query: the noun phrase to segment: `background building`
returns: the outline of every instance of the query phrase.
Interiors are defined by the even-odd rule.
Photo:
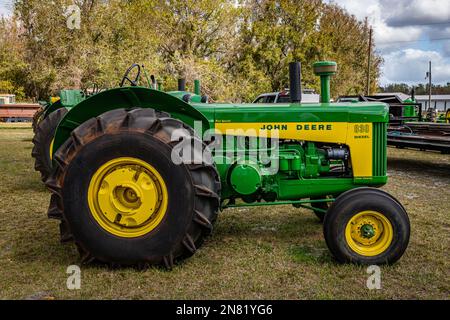
[[[11,94],[0,94],[0,105],[13,104],[15,103],[15,95]]]
[[[449,109],[450,109],[450,95],[432,95],[431,98],[431,107],[439,111],[445,111]],[[425,111],[426,110],[430,107],[428,105],[429,101],[429,96],[427,95],[416,95],[416,98],[417,102],[422,103]]]
[[[447,111],[450,107],[450,95],[431,95],[431,107],[439,111]],[[429,95],[416,95],[415,97],[418,103],[422,103],[423,109],[425,112],[429,108],[428,104],[429,104]],[[389,92],[385,93],[377,93],[376,96],[390,96],[395,95],[399,97],[403,101],[411,97],[410,95],[399,92]]]

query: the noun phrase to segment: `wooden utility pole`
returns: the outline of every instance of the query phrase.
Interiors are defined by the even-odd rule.
[[[429,82],[429,104],[428,106],[430,110],[431,108],[431,103],[432,87],[432,80],[431,65],[431,61],[429,61],[429,70],[428,74]]]
[[[371,64],[372,46],[372,35],[373,31],[372,27],[370,27],[369,32],[369,38],[368,57],[367,73],[366,86],[366,94],[367,96],[370,95],[370,78]]]

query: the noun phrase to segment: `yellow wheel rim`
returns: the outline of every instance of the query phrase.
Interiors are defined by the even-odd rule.
[[[376,256],[386,251],[392,242],[393,238],[393,227],[389,220],[381,213],[373,211],[363,211],[352,217],[346,226],[345,233],[346,242],[353,251],[363,256]]]
[[[93,217],[103,229],[112,234],[120,237],[131,238],[140,237],[154,230],[164,218],[168,204],[168,193],[164,180],[155,168],[142,160],[124,157],[112,160],[100,167],[91,179],[88,191],[88,204]]]
[[[50,160],[53,161],[53,150],[55,139],[54,137],[51,141],[49,148],[49,150]]]

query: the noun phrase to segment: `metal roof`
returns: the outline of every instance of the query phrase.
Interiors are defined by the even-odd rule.
[[[385,93],[377,93],[374,95],[379,96],[397,96],[403,101],[411,97],[410,96],[410,95],[405,94],[401,92],[387,92]]]
[[[431,95],[431,100],[446,100],[450,101],[450,95]],[[429,97],[428,95],[417,95],[415,96],[416,100],[421,101],[428,101]]]
[[[376,96],[388,96],[395,95],[402,99],[403,101],[411,97],[410,96],[401,92],[387,92],[385,93],[376,93]],[[439,100],[441,101],[446,100],[450,100],[450,94],[446,95],[431,95],[431,99],[434,100]],[[415,95],[416,100],[421,101],[428,101],[429,97],[428,95]]]

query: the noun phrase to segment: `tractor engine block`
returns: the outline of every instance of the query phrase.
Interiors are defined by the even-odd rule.
[[[350,153],[346,146],[322,146],[313,142],[281,141],[279,147],[272,149],[270,154],[265,157],[258,157],[249,151],[244,155],[240,154],[233,162],[229,152],[227,157],[215,158],[225,192],[229,198],[234,199],[240,198],[245,202],[250,203],[262,200],[272,202],[280,199],[280,184],[296,181],[326,177],[346,176],[350,173],[348,162]]]

